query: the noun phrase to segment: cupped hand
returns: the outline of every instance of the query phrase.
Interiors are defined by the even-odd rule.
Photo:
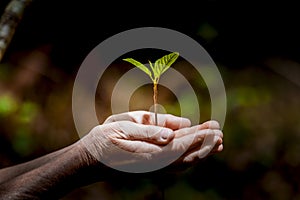
[[[191,162],[205,157],[212,154],[219,152],[223,150],[223,134],[221,130],[218,122],[214,120],[207,121],[201,124],[196,126],[190,127],[191,123],[189,119],[175,116],[170,114],[158,114],[158,126],[166,127],[171,129],[175,131],[174,133],[175,135],[174,139],[169,146],[164,148],[165,154],[183,153],[179,160],[185,162]],[[143,111],[131,111],[133,112],[123,113],[119,114],[110,116],[105,120],[104,124],[119,121],[131,121],[140,124],[154,125],[154,113]]]
[[[151,125],[155,125],[155,121],[154,120],[155,118],[154,113],[145,111],[133,111],[129,112],[112,115],[105,120],[103,124],[107,124],[112,122],[123,121],[130,121],[138,124]],[[173,114],[159,114],[158,112],[158,119],[157,126],[165,127],[170,129],[175,130],[182,128],[189,127],[191,126],[191,122],[189,119],[172,115]]]
[[[191,162],[222,150],[222,140],[223,134],[219,128],[219,124],[215,121],[209,121],[197,126],[190,127],[191,123],[188,119],[168,114],[158,114],[158,125],[154,126],[154,114],[146,111],[134,111],[110,116],[103,124],[92,129],[89,134],[82,138],[82,142],[90,154],[99,161],[111,167],[122,171],[133,172],[139,172],[152,171],[164,167],[177,159],[177,164]]]
[[[202,124],[187,128],[185,128],[175,131],[175,138],[171,141],[170,145],[166,149],[169,153],[173,152],[179,152],[181,155],[177,161],[187,163],[197,161],[217,152],[221,152],[223,149],[223,133],[220,129],[220,126],[218,122],[214,120],[210,120],[203,123]]]

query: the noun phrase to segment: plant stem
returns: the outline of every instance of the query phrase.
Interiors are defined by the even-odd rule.
[[[153,88],[153,98],[154,106],[155,120],[155,125],[158,125],[157,112],[157,98],[158,92],[157,87],[157,83],[154,83]]]

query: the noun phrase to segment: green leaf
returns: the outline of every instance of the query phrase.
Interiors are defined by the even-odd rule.
[[[144,65],[138,61],[135,60],[131,58],[125,58],[127,59],[123,59],[123,60],[128,62],[134,65],[143,71],[150,76],[151,80],[152,79],[152,75],[150,70]]]
[[[157,78],[159,75],[157,71],[151,62],[149,61],[150,66],[152,70],[154,77],[152,80],[158,79]]]
[[[154,67],[157,71],[159,75],[159,76],[163,74],[176,60],[179,56],[179,53],[178,52],[174,52],[169,54],[168,54],[157,60],[156,61]]]

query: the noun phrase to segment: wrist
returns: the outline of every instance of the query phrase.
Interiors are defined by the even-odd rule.
[[[83,140],[80,140],[73,144],[78,158],[79,158],[79,164],[82,168],[86,168],[94,166],[97,166],[99,163],[99,161],[89,152],[87,148],[82,141]]]
[[[99,161],[90,151],[90,145],[88,148],[82,139],[73,144],[75,147],[77,156],[75,157],[79,158],[78,164],[79,170],[86,178],[86,179],[90,179],[91,182],[108,180],[108,179],[112,178],[109,176],[113,176],[118,174],[118,172]]]

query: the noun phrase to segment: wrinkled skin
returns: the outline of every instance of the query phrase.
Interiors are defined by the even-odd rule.
[[[122,171],[135,172],[143,172],[151,170],[149,165],[151,162],[153,168],[159,168],[170,163],[178,158],[183,162],[192,162],[208,155],[222,150],[222,140],[223,134],[217,121],[209,121],[200,125],[192,126],[190,120],[168,114],[158,116],[158,126],[154,126],[154,114],[143,111],[134,111],[134,112],[118,114],[110,117],[101,125],[94,128],[82,141],[84,145],[93,157],[109,166]],[[137,166],[141,166],[140,170]],[[149,166],[149,169],[144,167]]]
[[[217,121],[208,121],[196,126],[191,126],[190,120],[168,114],[159,114],[158,119],[158,126],[154,126],[154,114],[144,111],[134,111],[110,116],[103,124],[95,127],[86,135],[74,144],[61,149],[31,161],[0,170],[0,199],[51,199],[58,198],[62,196],[76,188],[95,182],[108,180],[113,176],[121,171],[134,172],[142,172],[151,171],[165,167],[178,167],[190,165],[212,154],[222,151],[223,147],[223,134]]]

